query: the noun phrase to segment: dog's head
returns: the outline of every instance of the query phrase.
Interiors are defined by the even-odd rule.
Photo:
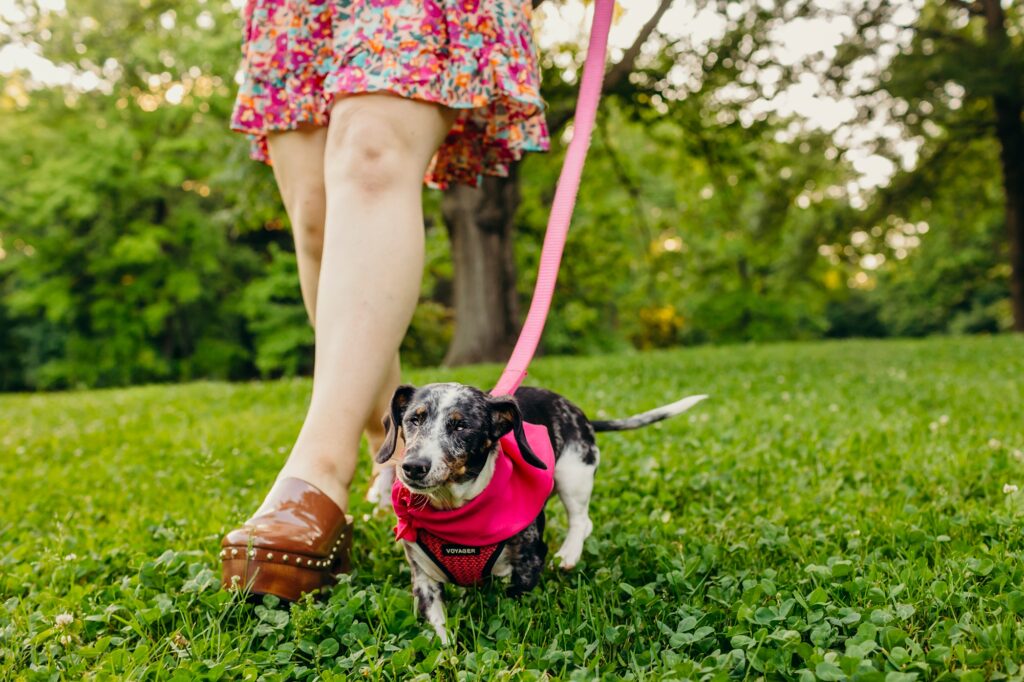
[[[535,456],[525,438],[521,413],[515,399],[510,396],[493,397],[473,387],[452,383],[432,384],[419,388],[407,385],[400,386],[394,393],[389,412],[384,418],[387,437],[376,457],[377,462],[384,463],[394,457],[400,431],[405,443],[404,457],[395,470],[399,479],[411,491],[445,499],[445,488],[474,481],[486,467],[489,460],[497,454],[499,438],[512,431],[525,461],[539,468],[546,468],[545,464]]]

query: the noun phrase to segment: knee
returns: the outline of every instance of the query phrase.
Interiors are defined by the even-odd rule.
[[[342,100],[335,107],[326,145],[325,176],[328,185],[347,184],[356,188],[363,194],[382,194],[412,179],[418,182],[423,169],[415,169],[415,153],[403,130],[391,117],[382,115],[368,107],[360,107],[358,101],[350,105],[348,100]]]

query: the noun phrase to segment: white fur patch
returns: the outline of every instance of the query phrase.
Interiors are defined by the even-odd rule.
[[[384,510],[388,510],[392,508],[392,502],[391,495],[395,477],[395,467],[391,465],[381,467],[367,492],[366,499],[370,503],[375,504],[377,508]]]
[[[416,544],[403,541],[407,559],[410,563],[414,563],[415,567],[412,572],[412,580],[414,599],[418,599],[417,592],[430,593],[432,597],[423,614],[434,630],[443,645],[449,645],[450,639],[446,630],[446,618],[443,599],[443,584],[445,580],[443,574],[430,560]],[[421,607],[417,600],[417,611]],[[435,577],[440,572],[441,579]]]
[[[665,413],[667,417],[675,416],[688,410],[702,401],[708,398],[708,396],[701,394],[686,397],[675,402],[664,406],[658,410]]]
[[[560,562],[560,567],[567,570],[573,568],[579,561],[585,540],[592,532],[593,526],[588,513],[597,461],[593,464],[587,464],[583,461],[584,451],[579,445],[574,443],[566,446],[556,463],[554,478],[557,492],[566,509],[568,520],[568,528],[566,538],[556,555]]]
[[[448,579],[442,570],[435,564],[418,544],[402,540],[406,552],[407,558],[411,562],[415,562],[417,566],[421,571],[434,580],[441,583],[447,583]]]
[[[509,556],[509,552],[507,548],[503,547],[491,570],[491,575],[495,577],[506,577],[512,574],[512,565]]]
[[[481,494],[493,478],[496,465],[498,449],[497,448],[489,454],[484,466],[476,478],[462,483],[453,483],[448,486],[452,495],[452,508],[459,508]]]

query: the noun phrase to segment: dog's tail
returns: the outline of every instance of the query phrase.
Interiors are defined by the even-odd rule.
[[[590,421],[595,432],[622,431],[636,429],[683,413],[708,397],[707,395],[693,395],[664,406],[622,419],[612,420],[602,420]]]

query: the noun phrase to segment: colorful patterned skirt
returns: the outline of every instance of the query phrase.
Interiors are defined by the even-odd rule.
[[[414,99],[441,104],[459,110],[455,124],[429,166],[424,181],[431,187],[443,188],[456,181],[477,186],[483,174],[507,176],[509,164],[521,158],[525,151],[545,151],[550,146],[539,89],[540,75],[530,22],[531,0],[248,0],[245,6],[242,75],[230,127],[250,137],[252,158],[271,164],[266,142],[266,132],[295,129],[301,124],[327,125],[334,96],[343,93],[387,92]]]

